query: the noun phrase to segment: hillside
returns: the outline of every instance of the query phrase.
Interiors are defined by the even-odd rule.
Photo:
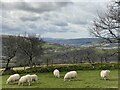
[[[84,38],[70,39],[61,39],[47,38],[43,38],[44,41],[49,43],[63,46],[67,46],[80,47],[86,47],[93,46],[93,45],[99,48],[103,48],[107,49],[118,48],[118,43],[106,43],[108,42],[104,43],[100,43],[103,42],[103,39],[97,38]]]
[[[99,42],[101,39],[97,38],[84,38],[70,39],[59,39],[47,38],[43,38],[43,40],[47,42],[60,44],[65,45],[69,45],[78,46],[83,45],[87,45],[90,44],[88,45]]]

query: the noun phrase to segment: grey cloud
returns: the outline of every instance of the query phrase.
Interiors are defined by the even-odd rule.
[[[29,28],[34,29],[38,28],[37,27],[35,24],[31,24],[30,23]]]
[[[71,2],[16,2],[10,3],[2,2],[2,9],[5,10],[20,10],[29,12],[40,13],[46,12],[58,9],[62,7],[66,6]]]
[[[68,26],[67,22],[64,22],[59,21],[52,23],[57,26]]]
[[[40,31],[41,29],[41,32],[45,33],[48,32],[56,33],[54,32],[66,32],[70,31],[66,28],[63,29],[63,27],[55,26],[51,26],[46,28],[41,27]]]
[[[23,21],[35,21],[40,19],[41,18],[36,16],[33,16],[29,17],[21,17],[19,18]]]
[[[2,33],[13,34],[17,34],[17,35],[25,32],[25,29],[21,28],[13,28],[3,25],[2,26]]]
[[[72,22],[71,23],[75,24],[84,25],[88,24],[87,20],[82,20],[78,19],[80,20],[75,20]]]

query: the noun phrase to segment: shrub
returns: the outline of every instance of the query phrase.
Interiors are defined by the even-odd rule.
[[[0,74],[5,75],[10,75],[16,73],[14,70],[7,70],[5,71],[4,71]]]
[[[4,75],[8,74],[8,75],[16,73],[23,74],[28,74],[29,73],[30,74],[37,73],[52,72],[53,72],[54,69],[58,69],[60,72],[64,71],[79,70],[99,70],[110,69],[108,70],[116,69],[120,68],[120,64],[116,63],[102,63],[104,64],[98,63],[90,63],[92,64],[88,63],[81,63],[83,64],[79,64],[67,65],[60,65],[46,66],[35,67],[26,69],[27,70],[17,70],[13,71],[15,70],[10,70],[3,73],[2,75]]]

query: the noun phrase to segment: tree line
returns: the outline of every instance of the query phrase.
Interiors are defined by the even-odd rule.
[[[57,46],[59,49],[59,45],[56,45],[55,43],[56,48],[52,48],[48,46],[48,48],[46,48],[42,47],[48,43],[45,42],[41,39],[35,36],[33,36],[29,35],[28,37],[14,36],[4,36],[2,37],[3,41],[2,48],[3,49],[2,52],[3,56],[5,56],[5,58],[3,58],[6,63],[5,70],[6,70],[10,69],[9,65],[11,61],[12,63],[14,59],[14,66],[24,67],[28,66],[32,68],[33,66],[36,67],[36,65],[41,66],[39,65],[46,64],[48,67],[48,65],[59,64],[71,64],[88,63],[94,63],[98,62],[102,64],[102,63],[117,62],[118,60],[118,56],[117,49],[106,49],[91,47],[77,47],[73,49],[73,45],[72,47],[63,47],[57,51],[56,52]],[[78,48],[80,49],[77,49]]]

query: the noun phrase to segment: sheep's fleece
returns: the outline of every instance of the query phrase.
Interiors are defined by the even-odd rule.
[[[65,80],[69,79],[77,77],[77,72],[75,71],[69,71],[71,72],[67,72],[64,77],[64,81],[67,81]]]

